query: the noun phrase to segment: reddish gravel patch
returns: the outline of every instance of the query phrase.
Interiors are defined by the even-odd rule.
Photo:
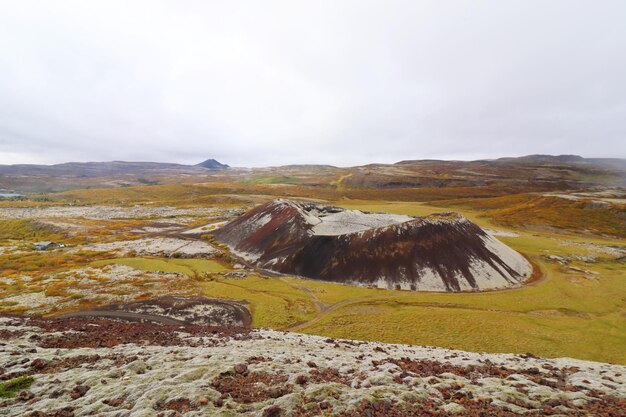
[[[99,355],[80,355],[60,360],[50,360],[35,359],[30,362],[28,370],[19,372],[3,373],[0,370],[0,380],[6,380],[22,376],[40,374],[46,374],[62,372],[82,366],[86,364],[93,364],[104,358]]]
[[[422,377],[438,376],[444,373],[450,373],[467,378],[474,381],[481,377],[507,378],[514,374],[526,375],[531,382],[553,388],[562,391],[578,391],[586,388],[568,385],[565,380],[569,375],[577,372],[578,368],[563,368],[547,367],[540,371],[538,368],[531,368],[515,370],[496,365],[488,361],[482,365],[455,366],[447,362],[441,363],[429,360],[411,360],[406,357],[399,360],[393,359],[381,362],[372,361],[375,366],[384,363],[394,363],[404,371],[397,377],[396,382],[401,382],[402,378],[411,375]],[[570,415],[624,416],[623,410],[626,410],[626,400],[613,398],[588,389],[587,395],[597,398],[583,405],[576,406],[571,401],[560,398],[550,399],[543,404],[540,412],[532,411],[524,415],[531,417],[563,413],[556,407],[565,407],[576,411]],[[464,384],[456,383],[449,387],[438,387],[446,404],[453,401],[462,405],[466,408],[467,412],[456,415],[463,416],[477,416],[481,415],[508,416],[516,415],[505,407],[496,407],[491,404],[491,400],[480,401],[473,399],[471,393],[462,390]],[[395,405],[387,403],[362,403],[357,410],[357,414],[346,414],[350,416],[355,415],[384,416],[403,416],[424,415],[444,415],[440,409],[434,408],[435,404],[425,403],[404,409],[400,409]],[[532,408],[526,402],[511,400],[511,404],[524,408]],[[522,392],[527,389],[523,383],[516,388]]]
[[[0,330],[0,340],[7,340],[17,338],[23,335],[25,331],[18,331],[6,330],[2,329],[4,330]]]
[[[364,400],[354,409],[342,414],[342,417],[384,417],[451,416],[447,412],[439,408],[440,404],[433,401],[426,401],[421,403],[405,404],[398,404],[382,401],[372,402]],[[626,409],[626,400],[609,397],[605,397],[600,400],[588,403],[580,407],[571,407],[573,411],[566,413],[554,408],[560,405],[566,405],[558,403],[553,406],[546,406],[540,411],[533,410],[522,415],[526,417],[540,417],[551,415],[585,416],[608,417],[623,417]],[[455,402],[463,407],[464,411],[453,415],[459,417],[512,417],[521,415],[504,406],[499,407],[492,404],[491,400],[475,400],[464,398],[458,398]],[[307,417],[322,414],[296,413],[296,417]]]
[[[170,410],[182,413],[198,409],[199,405],[189,399],[185,398],[180,398],[167,401],[159,401],[155,404],[154,409],[158,411],[165,411]]]
[[[97,354],[95,355],[81,355],[60,360],[56,360],[47,362],[40,359],[36,359],[31,362],[31,371],[34,373],[47,374],[52,373],[63,372],[67,370],[83,366],[85,364],[92,364],[99,361],[103,358]]]
[[[271,362],[272,360],[263,356],[254,356],[249,358],[245,361],[249,364],[259,363],[266,362]]]
[[[366,401],[362,401],[355,409],[343,414],[343,417],[403,417],[426,416],[449,416],[450,414],[440,409],[438,404],[433,401],[426,401],[422,403],[408,404],[401,405],[393,403],[381,401],[374,402]],[[494,406],[488,401],[462,400],[456,402],[465,408],[465,411],[453,415],[463,417],[485,417],[489,416],[498,417],[511,417],[520,415],[507,410]],[[531,414],[525,414],[525,416],[534,416]]]
[[[52,332],[66,332],[70,330],[75,332],[58,335],[50,335],[39,338],[37,345],[45,348],[112,347],[120,344],[135,343],[164,346],[196,346],[195,342],[182,339],[175,334],[178,332],[186,333],[192,336],[209,336],[230,337],[238,339],[244,339],[248,337],[250,330],[243,328],[234,328],[210,326],[187,325],[181,326],[163,325],[154,323],[128,322],[106,319],[74,318],[56,319],[31,318],[26,321],[26,325],[39,327],[47,333]]]
[[[567,384],[566,380],[569,375],[578,372],[578,368],[561,368],[549,367],[542,370],[533,367],[525,369],[518,369],[514,370],[502,366],[498,366],[488,361],[481,365],[456,366],[446,362],[441,363],[429,360],[412,360],[407,358],[403,358],[399,360],[394,359],[388,360],[386,362],[395,364],[400,367],[406,375],[400,375],[401,378],[409,374],[413,374],[422,377],[437,376],[443,373],[450,373],[470,379],[474,382],[479,378],[485,377],[506,378],[514,374],[528,375],[528,379],[536,384],[543,385],[563,391],[577,391],[586,387],[577,387]],[[372,364],[377,365],[384,362],[379,363],[375,361]]]
[[[429,360],[412,360],[408,358],[403,358],[398,360],[394,359],[378,362],[374,360],[372,364],[376,366],[385,363],[393,363],[402,369],[402,371],[413,374],[420,377],[438,376],[444,373],[451,373],[468,378],[489,376],[487,377],[505,378],[515,373],[522,373],[522,371],[513,370],[491,364],[460,366],[453,365],[448,362],[440,362]]]
[[[582,407],[585,415],[594,415],[600,417],[622,417],[626,415],[626,399],[619,399],[607,396],[602,396],[596,401],[591,402]]]
[[[287,375],[263,373],[261,372],[246,372],[244,373],[229,373],[223,374],[214,379],[212,383],[213,388],[222,394],[222,399],[230,397],[235,401],[241,403],[251,403],[263,401],[273,398],[278,398],[293,392],[293,386],[285,383],[288,379]]]
[[[315,383],[336,383],[343,384],[349,386],[354,378],[353,376],[345,375],[340,374],[338,370],[330,368],[325,368],[323,369],[313,369],[309,372],[309,376],[308,381]]]
[[[74,407],[69,406],[53,411],[46,412],[40,411],[35,411],[30,413],[25,416],[27,417],[74,417],[75,415],[74,411]]]
[[[102,404],[103,403],[111,407],[119,407],[123,405],[126,401],[126,398],[127,397],[123,396],[121,397],[108,399],[102,400]]]

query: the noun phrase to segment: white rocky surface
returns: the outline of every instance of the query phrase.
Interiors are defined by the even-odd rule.
[[[323,235],[332,236],[358,232],[375,228],[383,227],[395,224],[406,222],[415,219],[411,216],[385,213],[366,213],[356,210],[347,210],[336,213],[325,214],[319,214],[317,219],[312,219],[314,225],[312,230],[315,235]]]
[[[504,244],[491,235],[487,235],[483,239],[485,246],[508,266],[519,275],[515,275],[501,266],[489,263],[479,259],[473,259],[468,269],[478,285],[481,291],[518,287],[523,285],[525,280],[532,275],[532,266],[522,255]],[[405,281],[391,282],[384,276],[380,276],[372,285],[365,285],[361,282],[356,280],[347,282],[347,284],[357,286],[366,286],[374,288],[446,292],[446,287],[439,274],[434,268],[424,267],[420,271],[420,278],[418,282],[414,282],[407,277]],[[476,291],[465,278],[459,279],[460,291]]]
[[[23,307],[27,307],[30,309],[36,310],[37,308],[46,307],[50,304],[54,304],[59,302],[63,297],[46,296],[44,292],[32,292],[30,293],[24,293],[17,295],[0,299],[1,302],[10,304],[14,304]]]
[[[12,318],[0,318],[0,331],[15,332],[0,344],[0,364],[5,375],[34,375],[34,382],[24,394],[12,399],[0,400],[0,408],[6,416],[52,415],[31,412],[51,413],[71,406],[72,414],[58,415],[141,416],[155,416],[169,404],[187,404],[189,408],[178,411],[187,416],[266,416],[323,415],[343,415],[366,401],[374,404],[369,415],[376,416],[377,404],[394,404],[401,407],[429,402],[434,410],[469,414],[467,407],[478,404],[490,407],[483,415],[494,415],[499,411],[520,414],[542,415],[548,409],[559,415],[589,415],[588,407],[596,402],[596,411],[611,410],[615,416],[620,415],[619,405],[626,399],[626,367],[566,358],[546,359],[525,355],[471,353],[439,348],[327,339],[322,337],[258,329],[242,339],[219,335],[196,337],[180,332],[175,333],[187,346],[163,346],[128,344],[107,348],[43,348],[37,344],[44,334],[39,328]],[[242,392],[225,393],[219,382],[240,382]],[[245,384],[256,376],[283,378],[267,386],[262,381]],[[49,333],[55,337],[71,334],[72,330]],[[255,393],[266,393],[247,402],[244,397]],[[50,364],[54,365],[55,372],[46,370]],[[78,387],[83,387],[81,396],[76,394]]]
[[[498,237],[496,236],[507,237],[517,237],[521,236],[517,233],[508,231],[492,229],[483,229],[485,232],[491,236]]]
[[[88,225],[82,224],[81,220],[73,219],[69,219],[63,218],[64,221],[47,219],[38,219],[36,222],[37,224],[45,227],[52,228],[52,230],[61,230],[65,231],[68,235],[73,236],[78,234],[85,233],[89,232],[95,229],[101,229],[105,226],[97,225]]]
[[[95,243],[78,247],[71,250],[76,251],[80,250],[103,251],[111,251],[121,255],[125,255],[133,252],[137,255],[141,255],[164,256],[169,257],[175,254],[178,254],[183,257],[201,257],[213,254],[217,251],[212,245],[201,241],[164,237],[158,237],[154,238],[143,238],[135,240],[129,240],[104,243]]]
[[[7,285],[11,285],[15,283],[16,281],[15,279],[6,277],[0,276],[0,284]]]
[[[159,226],[146,226],[141,228],[130,230],[134,233],[143,234],[151,234],[164,233],[175,232],[181,229],[180,225],[161,225]]]
[[[562,198],[573,201],[587,200],[602,204],[610,208],[610,204],[625,205],[626,203],[626,192],[617,189],[615,190],[606,190],[595,192],[552,193],[546,193],[542,196]]]
[[[204,304],[198,304],[193,306],[176,311],[170,311],[157,305],[153,305],[143,306],[139,308],[132,309],[133,312],[154,315],[165,316],[182,321],[188,320],[190,316],[208,316],[222,313],[223,309],[222,305]],[[235,325],[233,322],[231,325]]]
[[[414,220],[415,218],[411,216],[388,213],[370,213],[357,210],[341,209],[323,206],[303,206],[299,204],[294,204],[288,200],[277,199],[273,204],[286,204],[290,205],[297,210],[307,223],[312,226],[311,231],[312,235],[325,236],[334,236],[359,232]],[[267,214],[258,218],[255,223],[250,227],[259,228],[271,220],[271,215]]]
[[[123,265],[113,264],[100,267],[77,268],[62,272],[51,274],[40,280],[34,280],[29,276],[24,275],[14,278],[0,278],[0,284],[11,285],[18,283],[23,288],[21,293],[3,298],[0,294],[0,306],[19,307],[27,308],[31,314],[42,314],[59,309],[66,309],[74,306],[80,301],[90,301],[100,305],[133,301],[140,290],[143,295],[159,296],[169,294],[172,289],[179,287],[181,282],[187,281],[188,277],[183,274],[168,272],[152,272],[139,270]],[[52,288],[56,288],[62,295],[56,296],[46,295]],[[178,290],[179,294],[186,292]]]
[[[200,234],[209,233],[214,230],[215,230],[229,222],[226,221],[222,221],[220,222],[216,222],[186,230],[182,232],[182,234],[191,235],[196,235]]]
[[[210,207],[183,209],[166,206],[161,207],[145,206],[134,206],[130,207],[114,206],[45,206],[43,207],[12,207],[0,208],[0,219],[28,219],[51,218],[81,218],[101,220],[108,219],[114,219],[147,218],[152,217],[156,218],[184,216],[209,216],[215,214],[219,209]]]
[[[0,255],[2,255],[6,253],[9,253],[13,251],[15,247],[13,246],[0,246]]]
[[[518,277],[514,276],[508,271],[501,267],[494,268],[484,262],[477,266],[473,266],[476,270],[475,276],[485,281],[481,283],[481,288],[487,289],[491,289],[508,287],[522,284],[524,279],[529,277],[532,273],[532,266],[524,256],[501,242],[493,236],[487,235],[483,240],[486,247],[508,266],[520,276]],[[521,281],[519,277],[523,277]]]
[[[564,239],[553,239],[558,241],[559,245],[566,247],[570,246],[578,248],[582,248],[586,250],[590,255],[595,256],[608,256],[613,258],[617,258],[626,256],[626,245],[610,245],[586,242],[575,241]]]

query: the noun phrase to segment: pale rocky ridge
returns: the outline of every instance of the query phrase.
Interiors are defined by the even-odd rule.
[[[157,237],[155,238],[146,238],[124,241],[117,241],[105,243],[94,243],[74,248],[71,251],[87,250],[92,251],[109,251],[123,255],[128,255],[130,252],[140,256],[161,256],[170,257],[174,256],[187,258],[198,257],[205,257],[215,253],[216,249],[205,242],[166,237]]]

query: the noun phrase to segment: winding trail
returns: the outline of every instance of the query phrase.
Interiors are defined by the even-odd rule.
[[[451,304],[402,300],[403,298],[412,296],[414,294],[400,295],[393,295],[351,298],[329,305],[324,303],[315,296],[311,290],[303,286],[292,284],[282,279],[280,280],[299,289],[310,295],[318,308],[318,314],[313,319],[297,324],[286,329],[288,331],[297,332],[307,328],[316,324],[326,317],[330,314],[346,306],[362,304],[371,304],[386,300],[392,300],[396,304],[401,304],[405,306],[425,307],[443,309],[458,309],[465,310],[494,312],[506,314],[526,315],[534,311],[521,312],[519,311],[496,309],[488,309],[458,304]],[[547,282],[551,277],[551,272],[542,261],[536,261],[532,263],[535,270],[529,281],[520,287],[503,289],[499,290],[485,291],[480,293],[518,291],[531,286],[536,286]]]

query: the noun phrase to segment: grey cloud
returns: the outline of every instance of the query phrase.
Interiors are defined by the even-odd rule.
[[[0,16],[0,163],[61,162],[72,160],[147,160],[191,163],[211,157],[233,165],[255,166],[294,163],[330,163],[340,165],[394,161],[410,158],[448,158],[467,159],[536,153],[578,153],[587,156],[626,157],[626,24],[626,5],[621,1],[413,1],[209,2],[123,1],[89,2],[63,0],[58,2],[4,2]]]

